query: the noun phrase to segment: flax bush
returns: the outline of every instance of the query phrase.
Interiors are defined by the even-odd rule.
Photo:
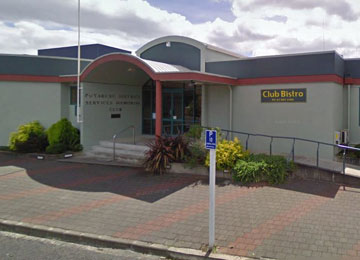
[[[153,141],[148,144],[149,150],[145,154],[145,160],[143,164],[145,169],[155,174],[162,174],[166,173],[168,166],[173,162],[182,162],[187,157],[189,153],[188,146],[188,141],[181,135],[174,137],[163,137],[159,136]]]

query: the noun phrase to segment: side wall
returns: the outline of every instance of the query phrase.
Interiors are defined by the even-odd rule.
[[[83,120],[81,141],[85,149],[89,149],[91,146],[96,145],[102,140],[111,140],[114,134],[131,125],[135,125],[137,135],[141,135],[141,121],[142,107],[141,103],[142,99],[142,90],[141,86],[116,85],[112,84],[88,83],[83,83],[83,108]],[[131,130],[123,133],[120,137],[131,137]],[[112,118],[112,115],[120,115],[120,118]]]
[[[230,89],[226,86],[206,86],[206,97],[205,108],[204,106],[205,112],[202,111],[203,116],[206,116],[206,119],[202,122],[206,122],[207,125],[213,127],[219,127],[225,129],[229,129],[230,125]]]
[[[343,87],[335,83],[308,83],[306,84],[259,85],[253,86],[240,86],[234,87],[233,98],[234,105],[233,118],[233,129],[245,132],[303,138],[333,143],[334,139],[334,131],[339,131],[344,128],[343,119]],[[290,89],[293,88],[306,88],[307,92],[307,98],[306,103],[261,103],[261,90],[266,89]],[[269,148],[270,138],[252,137],[249,142],[249,149],[255,152],[269,152]],[[301,142],[295,144],[295,154],[310,157],[316,156],[316,144],[312,144]],[[283,141],[276,139],[273,143],[273,153],[290,154],[293,141]],[[334,153],[333,149],[322,146],[320,149],[320,158],[332,159]],[[246,136],[240,136],[243,143],[245,144]]]
[[[0,82],[0,120],[1,124],[0,137],[0,145],[7,145],[10,132],[16,131],[19,125],[32,121],[37,120],[46,128],[47,128],[60,119],[62,115],[61,106],[62,87],[60,83],[21,82]]]
[[[353,85],[355,86],[351,86],[351,92],[350,99],[351,101],[350,106],[351,104],[350,113],[350,143],[353,144],[359,144],[360,142],[360,117],[359,110],[360,108],[359,103],[360,95],[359,91],[360,85]]]

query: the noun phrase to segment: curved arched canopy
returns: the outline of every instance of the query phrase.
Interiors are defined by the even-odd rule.
[[[81,75],[81,82],[96,82],[109,83],[113,84],[120,83],[128,85],[135,85],[142,84],[150,78],[154,79],[154,71],[147,65],[137,58],[130,55],[118,54],[111,54],[102,57],[96,60],[87,66]]]
[[[188,81],[193,80],[197,81],[221,84],[235,85],[237,81],[233,78],[194,71],[178,65],[174,65],[142,59],[132,55],[120,53],[116,53],[103,56],[94,61],[85,68],[81,75],[81,82],[88,82],[119,83],[131,85],[145,83],[150,77],[152,80],[169,81]]]

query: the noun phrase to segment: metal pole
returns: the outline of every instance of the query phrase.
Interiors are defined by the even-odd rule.
[[[135,146],[135,126],[132,126],[133,138],[133,143]]]
[[[272,156],[272,147],[273,137],[271,137],[270,148],[270,156]]]
[[[211,249],[214,247],[215,239],[215,187],[216,177],[215,179],[216,171],[216,149],[210,149],[210,166],[209,187],[209,249]]]
[[[117,134],[113,135],[113,161],[115,161],[115,149],[116,143],[115,145],[117,135],[115,135]]]
[[[351,121],[351,86],[352,85],[348,84],[348,89],[347,87],[348,95],[348,113],[347,117],[348,115],[347,122],[348,120],[347,124],[348,136],[349,144],[350,142],[350,137]],[[347,145],[349,145],[348,143]]]
[[[233,90],[231,85],[227,86],[229,87],[229,92],[230,90],[229,97],[229,108],[230,111],[229,120],[230,131],[234,130],[233,129]],[[230,132],[230,138],[232,141],[233,137],[233,133],[231,132]]]
[[[346,160],[346,149],[344,149],[343,154],[343,174],[345,174]]]
[[[317,151],[316,164],[317,168],[319,168],[319,149],[320,143],[318,143],[317,147]]]
[[[246,150],[248,150],[248,143],[250,135],[248,133],[246,141]]]
[[[77,69],[77,123],[82,123],[82,119],[80,113],[80,101],[81,103],[80,97],[81,93],[80,80],[80,61],[81,57],[80,38],[80,0],[78,0],[78,50]]]
[[[295,149],[295,139],[293,139],[292,152],[292,160],[294,163],[295,152],[294,147]]]

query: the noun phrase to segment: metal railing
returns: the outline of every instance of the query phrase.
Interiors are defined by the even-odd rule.
[[[264,137],[270,139],[269,146],[269,154],[272,155],[273,153],[273,143],[274,139],[292,140],[292,146],[290,154],[293,162],[295,161],[295,147],[296,141],[300,141],[305,142],[312,143],[317,145],[316,156],[316,167],[319,168],[320,146],[327,146],[334,147],[338,148],[342,150],[342,173],[345,174],[346,162],[346,156],[347,150],[356,151],[360,151],[360,149],[353,147],[344,145],[340,145],[319,141],[312,140],[303,138],[283,136],[275,136],[263,134],[257,134],[245,132],[231,130],[218,128],[223,132],[226,132],[226,139],[229,139],[229,134],[232,133],[240,135],[246,135],[245,147],[248,151],[250,137]],[[209,129],[216,129],[213,127],[207,127],[201,126],[202,128]]]
[[[119,135],[124,132],[130,129],[132,129],[133,144],[135,144],[135,126],[133,125],[131,125],[121,130],[116,134],[113,135],[113,159],[115,162],[115,152],[116,140]]]

